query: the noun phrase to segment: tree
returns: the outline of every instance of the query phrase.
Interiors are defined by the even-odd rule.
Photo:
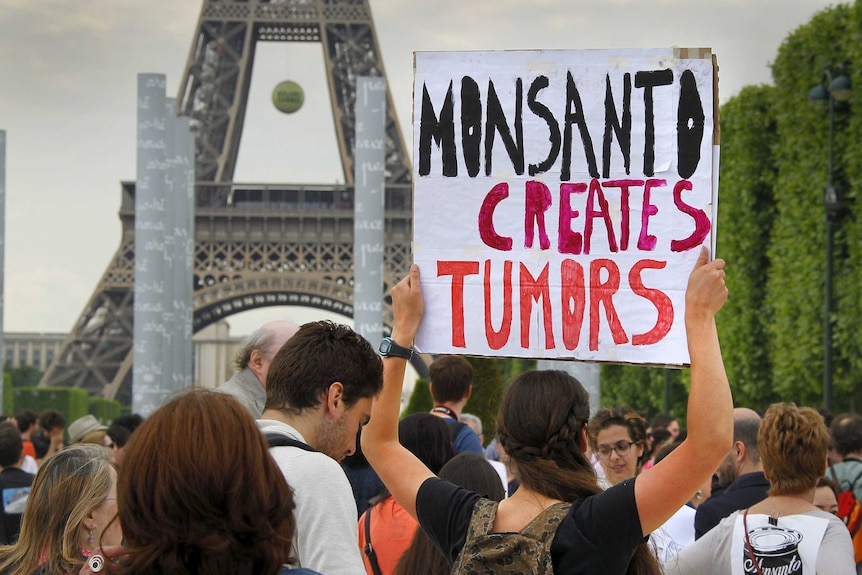
[[[749,406],[764,406],[776,400],[775,391],[771,385],[769,310],[765,304],[767,279],[771,268],[768,252],[775,213],[774,189],[777,172],[775,153],[777,126],[775,115],[775,88],[767,86],[745,88],[721,108],[722,149],[721,154],[719,218],[717,256],[728,260],[726,283],[731,296],[717,317],[725,364],[737,404]]]
[[[12,388],[29,387],[36,387],[42,376],[42,372],[35,367],[24,365],[13,369],[8,362],[4,371],[10,375]]]

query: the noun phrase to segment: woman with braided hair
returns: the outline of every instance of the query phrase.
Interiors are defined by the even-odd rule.
[[[602,491],[586,455],[589,396],[580,383],[566,373],[550,371],[527,372],[518,377],[506,388],[497,419],[498,440],[508,455],[522,486],[499,505],[436,477],[398,442],[397,425],[406,359],[392,356],[384,358],[384,388],[373,404],[371,422],[363,429],[362,444],[367,458],[398,502],[417,520],[454,567],[453,572],[587,574],[660,573],[660,569],[644,543],[644,538],[674,514],[716,469],[732,443],[732,400],[719,346],[714,317],[727,298],[722,260],[709,262],[704,248],[689,279],[686,295],[685,321],[691,364],[691,390],[688,405],[689,433],[685,442],[651,471]],[[424,312],[418,266],[412,265],[409,275],[392,289],[394,321],[391,337],[399,346],[410,347]],[[539,552],[517,550],[511,542],[527,543],[526,536],[538,532]],[[483,554],[490,544],[507,553],[494,560]]]

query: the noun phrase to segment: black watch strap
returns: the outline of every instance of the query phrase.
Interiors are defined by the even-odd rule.
[[[395,343],[391,337],[384,337],[381,342],[378,351],[382,357],[396,357],[408,360],[408,361],[412,358],[413,352],[413,348],[406,348]]]

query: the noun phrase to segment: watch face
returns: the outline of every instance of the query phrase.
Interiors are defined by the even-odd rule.
[[[379,350],[380,354],[384,356],[388,355],[391,350],[392,345],[391,339],[385,338],[380,342]]]

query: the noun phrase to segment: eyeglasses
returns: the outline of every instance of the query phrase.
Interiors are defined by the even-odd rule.
[[[621,440],[612,446],[606,445],[600,445],[597,447],[597,451],[600,458],[605,459],[610,458],[612,452],[616,452],[618,456],[625,457],[629,452],[632,445],[636,443],[632,441]]]

